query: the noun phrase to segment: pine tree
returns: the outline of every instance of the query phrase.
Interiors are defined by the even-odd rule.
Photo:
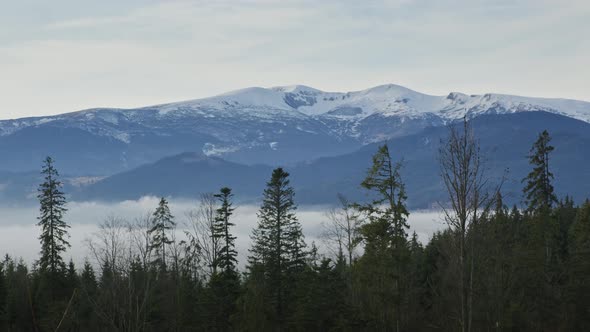
[[[406,231],[409,227],[407,220],[409,213],[405,205],[406,196],[405,189],[399,173],[402,164],[393,162],[387,145],[382,145],[373,157],[373,163],[361,185],[364,188],[374,193],[374,199],[369,203],[361,205],[357,204],[358,209],[366,216],[368,222],[361,226],[360,232],[365,244],[365,253],[359,261],[360,277],[363,283],[368,287],[365,294],[369,297],[367,308],[373,317],[379,317],[377,325],[372,327],[379,329],[394,324],[395,330],[400,331],[401,327],[403,278],[406,271],[409,255]],[[390,304],[394,307],[389,309]]]
[[[61,270],[65,269],[65,264],[61,255],[70,245],[66,239],[69,235],[67,230],[70,226],[63,220],[63,215],[67,210],[65,207],[66,201],[65,194],[61,191],[62,185],[58,178],[59,176],[58,172],[55,168],[51,157],[47,157],[44,162],[41,174],[44,174],[44,181],[38,188],[38,197],[40,204],[40,213],[38,225],[43,229],[40,238],[41,242],[41,257],[39,261],[39,266],[42,271],[48,271],[54,274]]]
[[[260,267],[264,270],[264,274],[271,296],[271,301],[274,310],[276,329],[280,330],[283,326],[284,320],[284,310],[290,296],[289,287],[295,276],[293,275],[304,264],[305,248],[301,227],[294,213],[296,206],[294,202],[294,190],[290,185],[289,174],[280,167],[273,171],[271,178],[263,194],[263,202],[258,213],[258,224],[252,235],[253,245],[249,259],[249,269],[253,271]]]
[[[550,154],[555,148],[550,145],[551,137],[545,129],[532,146],[528,157],[533,169],[522,181],[526,185],[523,189],[526,206],[525,223],[527,232],[525,245],[522,266],[528,270],[530,275],[525,288],[527,296],[534,299],[528,308],[529,312],[527,319],[537,322],[536,328],[551,326],[555,329],[560,323],[559,311],[560,291],[564,270],[560,255],[568,247],[560,243],[560,222],[552,207],[558,202],[552,183],[553,175],[550,170]],[[539,292],[539,288],[546,291]]]
[[[90,330],[96,327],[96,314],[92,304],[97,301],[97,297],[98,286],[96,276],[94,270],[88,261],[85,261],[79,280],[80,284],[80,300],[76,309],[77,312],[80,319],[80,330]]]
[[[78,274],[77,276],[75,265],[72,259],[70,259],[70,260],[67,267],[66,275],[68,286],[72,288],[76,288],[78,285]]]
[[[551,183],[553,176],[549,168],[549,155],[555,148],[549,144],[552,138],[545,129],[539,136],[537,140],[532,147],[528,156],[530,165],[533,165],[533,170],[521,181],[526,183],[523,190],[527,207],[527,212],[546,212],[551,208],[553,203],[557,203],[557,199],[554,193],[554,189]]]
[[[290,275],[294,276],[301,272],[305,268],[306,258],[308,257],[308,253],[306,250],[307,245],[306,245],[301,224],[297,221],[293,221],[287,229],[288,243],[287,252],[289,256],[287,265]]]
[[[3,263],[5,270],[7,290],[6,299],[6,307],[4,315],[8,327],[5,331],[34,331],[38,330],[38,325],[36,312],[32,312],[31,307],[31,298],[29,273],[27,268],[23,261],[16,262],[7,255]]]
[[[409,227],[407,220],[409,213],[405,205],[405,201],[407,198],[405,191],[405,186],[401,179],[399,172],[401,168],[401,163],[393,163],[388,147],[386,144],[379,148],[377,153],[373,157],[373,163],[361,185],[365,189],[377,193],[374,199],[370,204],[359,205],[359,210],[367,215],[369,221],[373,223],[384,222],[388,224],[388,228],[392,235],[406,240],[407,236],[406,231]]]
[[[213,196],[218,199],[221,205],[216,211],[216,215],[213,227],[213,237],[217,239],[221,245],[218,249],[219,252],[214,256],[217,257],[216,262],[214,262],[216,268],[220,268],[227,275],[236,273],[237,256],[237,252],[235,249],[235,239],[237,238],[230,233],[230,228],[235,225],[229,220],[235,209],[232,205],[231,199],[233,195],[230,188],[225,187],[220,189],[220,193]]]
[[[212,235],[219,245],[215,255],[214,270],[220,272],[214,272],[210,280],[209,284],[211,296],[211,305],[207,307],[208,315],[208,320],[216,330],[222,331],[231,330],[230,319],[236,309],[235,305],[239,291],[239,277],[236,269],[237,259],[237,252],[235,248],[235,241],[236,237],[230,232],[230,228],[235,225],[229,220],[234,210],[231,200],[233,196],[230,188],[224,187],[214,197],[219,201],[220,205],[216,212],[212,231]]]
[[[156,210],[153,215],[152,222],[153,222],[152,227],[149,231],[149,235],[151,236],[151,250],[156,250],[155,261],[156,263],[165,270],[166,266],[166,246],[174,243],[168,235],[168,232],[174,228],[175,224],[173,215],[171,213],[166,199],[162,197]]]

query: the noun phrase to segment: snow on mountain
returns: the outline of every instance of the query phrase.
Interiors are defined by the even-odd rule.
[[[280,110],[290,110],[283,98],[283,94],[272,90],[258,87],[251,87],[226,93],[216,96],[207,98],[155,106],[159,111],[159,115],[165,115],[176,112],[181,113],[187,109],[198,110],[225,110],[229,111],[237,109],[241,109],[250,107],[254,107],[263,111],[271,109]]]
[[[13,159],[30,158],[31,153],[25,155],[23,151],[47,151],[48,147],[62,150],[71,149],[71,153],[62,157],[77,158],[82,154],[87,155],[88,165],[96,165],[97,172],[108,165],[116,170],[132,167],[168,154],[186,151],[199,151],[210,156],[222,156],[230,160],[245,163],[279,163],[304,161],[323,156],[347,153],[363,145],[413,134],[427,127],[438,126],[465,116],[473,117],[483,114],[501,114],[534,111],[543,111],[562,115],[590,123],[590,103],[576,100],[535,98],[497,94],[468,95],[453,91],[445,96],[434,96],[421,93],[398,85],[389,84],[352,92],[327,92],[303,85],[283,86],[268,88],[254,87],[233,91],[212,97],[131,109],[92,109],[52,116],[0,121],[0,145],[15,151]],[[103,152],[104,165],[94,161],[98,157],[89,152],[99,144]],[[58,129],[62,131],[62,138],[55,138]],[[18,168],[23,164],[13,164],[9,169]]]
[[[540,110],[563,115],[590,122],[590,102],[562,99],[534,98],[500,94],[468,95],[456,92],[452,92],[446,96],[434,96],[421,93],[398,85],[387,84],[360,91],[348,92],[326,92],[302,85],[284,86],[270,88],[252,87],[238,90],[207,98],[178,102],[128,110],[118,109],[93,109],[50,117],[30,118],[0,121],[0,135],[8,135],[20,129],[70,117],[79,120],[96,120],[116,126],[120,120],[137,121],[150,117],[163,118],[195,115],[194,116],[215,117],[221,113],[244,112],[257,117],[268,117],[280,113],[290,116],[330,117],[359,120],[376,114],[384,116],[421,117],[425,114],[432,114],[447,120],[459,119],[466,115],[476,115],[486,113],[509,113]]]
[[[212,97],[201,99],[155,106],[162,115],[176,112],[182,113],[188,109],[195,111],[204,109],[229,111],[240,109],[249,109],[260,112],[256,115],[262,116],[270,110],[296,111],[309,116],[327,116],[360,119],[376,114],[387,116],[422,117],[425,113],[435,115],[447,120],[461,119],[464,115],[476,115],[486,113],[509,113],[540,110],[563,115],[590,122],[590,102],[564,99],[536,98],[498,94],[468,95],[457,92],[452,92],[446,96],[436,96],[424,94],[398,85],[387,84],[360,91],[348,92],[325,92],[308,86],[298,85],[267,88],[254,87],[233,91]]]

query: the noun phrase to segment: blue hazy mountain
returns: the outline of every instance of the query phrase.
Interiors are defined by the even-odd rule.
[[[590,135],[590,103],[572,100],[535,98],[496,94],[469,95],[453,92],[445,96],[430,96],[396,85],[386,85],[355,92],[326,92],[303,86],[244,89],[209,98],[131,109],[94,109],[52,116],[0,121],[0,199],[4,202],[34,201],[40,163],[47,154],[53,156],[71,198],[111,200],[134,198],[147,194],[195,197],[199,192],[212,191],[223,185],[235,187],[236,194],[244,199],[251,199],[259,195],[272,166],[283,165],[291,172],[300,203],[331,203],[338,191],[357,199],[359,183],[377,146],[388,140],[395,158],[404,158],[404,173],[412,207],[428,206],[442,198],[436,157],[440,140],[446,133],[446,125],[467,117],[473,120],[488,160],[491,175],[498,178],[507,167],[510,171],[504,187],[516,201],[519,196],[520,181],[528,169],[526,155],[538,132],[547,128],[554,138],[556,186],[559,193],[570,193],[577,197],[588,196],[588,139]]]
[[[572,100],[533,98],[497,94],[469,95],[454,92],[444,96],[430,96],[396,85],[384,85],[365,90],[352,92],[326,92],[303,86],[268,88],[248,88],[209,98],[131,109],[94,109],[52,116],[0,121],[0,170],[17,172],[38,170],[39,162],[48,154],[61,162],[61,171],[70,175],[89,176],[107,176],[153,162],[164,157],[189,151],[201,152],[206,155],[244,164],[294,164],[328,156],[346,154],[372,143],[417,133],[428,127],[439,126],[466,116],[473,117],[483,114],[506,114],[535,111],[544,111],[590,122],[590,103]]]
[[[508,203],[520,202],[522,185],[519,181],[531,170],[526,157],[540,130],[548,129],[553,137],[552,143],[556,149],[552,156],[551,167],[555,175],[555,188],[560,195],[568,194],[580,199],[590,196],[590,131],[590,124],[563,116],[542,112],[530,112],[500,115],[482,115],[473,120],[474,129],[479,139],[491,184],[503,182],[503,192]],[[159,195],[192,198],[197,197],[198,193],[215,191],[222,186],[231,186],[241,201],[251,201],[259,197],[271,171],[271,166],[255,165],[244,165],[197,153],[183,153],[106,178],[81,190],[78,195],[80,199],[118,200],[125,199],[136,199],[145,195]],[[309,162],[286,167],[292,175],[292,182],[297,192],[297,201],[303,204],[330,204],[335,202],[337,192],[356,200],[366,199],[359,185],[379,144],[374,142],[350,154],[322,158]],[[427,208],[445,200],[445,195],[439,175],[438,150],[448,131],[447,127],[428,127],[418,133],[391,139],[387,142],[395,159],[403,162],[402,176],[407,185],[409,204],[412,208]]]

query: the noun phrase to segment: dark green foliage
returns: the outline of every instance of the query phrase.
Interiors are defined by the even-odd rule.
[[[221,189],[219,194],[214,195],[222,205],[217,209],[213,229],[213,236],[222,246],[217,250],[219,251],[215,256],[216,258],[214,272],[219,268],[227,277],[231,274],[237,274],[236,268],[237,260],[237,252],[235,249],[235,241],[236,237],[231,234],[230,229],[234,224],[229,220],[235,209],[232,205],[231,199],[233,195],[230,188],[225,187]]]
[[[44,174],[44,181],[38,188],[38,197],[40,204],[40,213],[38,225],[43,229],[39,238],[41,242],[41,256],[39,260],[39,268],[43,271],[48,271],[53,274],[57,274],[61,270],[65,269],[65,265],[61,255],[70,245],[67,240],[68,234],[67,230],[70,226],[65,223],[63,216],[67,210],[65,207],[66,201],[64,193],[61,191],[62,183],[58,180],[59,174],[55,168],[51,157],[47,157],[44,162],[41,174]]]
[[[354,282],[359,289],[359,298],[365,319],[371,321],[370,329],[382,330],[392,326],[397,332],[404,328],[405,318],[402,312],[405,303],[404,299],[407,294],[409,253],[406,229],[410,228],[406,220],[409,214],[405,204],[406,196],[404,186],[399,173],[401,163],[394,164],[387,145],[383,145],[373,157],[373,164],[361,186],[371,192],[374,198],[369,204],[358,204],[358,209],[367,218],[359,230],[364,244],[364,253],[354,270]]]
[[[58,327],[66,329],[71,328],[71,301],[75,296],[75,291],[77,284],[75,268],[72,262],[67,266],[64,261],[62,255],[70,245],[67,239],[69,236],[68,231],[69,225],[63,220],[64,214],[67,210],[65,206],[66,202],[65,194],[61,191],[62,184],[59,180],[59,174],[51,157],[47,157],[44,161],[41,173],[44,177],[44,181],[39,185],[37,196],[40,204],[40,214],[37,225],[41,227],[41,234],[39,238],[41,243],[41,249],[40,258],[36,265],[37,272],[27,284],[27,291],[30,298],[30,309],[34,327],[43,330],[53,330]],[[68,322],[62,324],[64,320]]]
[[[158,207],[153,214],[152,227],[149,231],[151,238],[151,245],[150,249],[155,252],[155,259],[154,263],[165,270],[166,268],[166,247],[174,242],[172,240],[169,236],[168,232],[172,230],[175,225],[174,218],[171,213],[166,199],[162,197],[160,200]]]
[[[547,211],[557,201],[551,181],[553,178],[553,174],[550,170],[549,165],[549,155],[555,148],[550,145],[551,137],[545,129],[539,136],[537,140],[532,147],[529,154],[529,163],[533,166],[533,170],[522,181],[526,184],[523,190],[525,194],[526,203],[528,212],[532,212]]]
[[[245,290],[243,295],[239,297],[237,302],[238,312],[235,318],[236,324],[240,331],[275,331],[275,323],[272,319],[276,319],[274,307],[268,305],[267,301],[271,296],[270,290],[267,283],[263,264],[252,264],[249,268],[247,277],[244,286]]]
[[[36,313],[33,304],[30,275],[26,266],[22,261],[17,263],[7,255],[3,263],[6,285],[7,288],[5,302],[5,310],[3,314],[3,325],[6,331],[33,331],[37,323]]]
[[[59,238],[67,227],[62,221],[64,200],[50,158],[45,165],[46,183],[40,187],[54,189],[40,191],[42,220],[52,227],[62,227],[62,233],[54,232],[56,247],[51,244],[52,236],[41,237],[43,247],[41,260],[30,271],[25,263],[6,256],[0,264],[0,331],[273,331],[457,331],[463,329],[462,286],[458,281],[466,270],[461,268],[460,260],[470,261],[471,298],[469,330],[475,331],[590,331],[590,200],[578,207],[569,196],[558,202],[551,197],[550,175],[534,172],[526,186],[528,209],[524,214],[515,206],[510,209],[504,205],[502,196],[498,191],[492,206],[477,214],[477,221],[463,227],[461,233],[451,227],[437,232],[423,246],[415,232],[409,238],[404,186],[399,173],[400,165],[392,162],[387,145],[378,150],[362,185],[372,196],[368,203],[354,205],[355,213],[347,211],[337,219],[335,238],[338,249],[330,259],[312,243],[310,250],[305,245],[302,228],[295,215],[294,191],[289,182],[289,174],[280,168],[275,169],[264,193],[246,272],[240,276],[235,245],[232,194],[230,188],[222,188],[211,205],[212,228],[204,228],[206,238],[216,240],[214,260],[205,260],[201,242],[175,242],[173,235],[174,221],[166,200],[162,199],[151,221],[147,219],[134,232],[129,225],[107,224],[100,239],[106,247],[94,246],[99,262],[95,269],[89,261],[77,268],[72,261],[65,265],[62,256],[68,242]],[[363,246],[357,257],[344,255],[344,248],[351,253],[357,243]],[[547,136],[541,134],[543,150],[549,153]],[[467,248],[459,255],[457,249],[460,237]],[[343,200],[343,208],[353,208]],[[166,260],[175,264],[167,268]],[[150,262],[150,250],[155,263]]]
[[[280,329],[284,327],[286,314],[292,299],[292,290],[290,286],[295,282],[305,267],[305,245],[301,227],[294,213],[296,206],[293,199],[294,191],[289,182],[289,174],[280,167],[273,171],[271,178],[263,194],[263,201],[258,214],[258,224],[252,235],[253,245],[250,251],[249,264],[249,271],[259,277],[261,272],[264,277],[263,287],[267,289],[264,293],[269,294],[265,303],[273,309],[269,311],[272,323],[275,329]]]
[[[290,329],[301,331],[328,331],[332,329],[350,329],[354,320],[353,313],[348,292],[346,276],[342,270],[346,268],[344,264],[336,265],[329,259],[322,259],[318,265],[314,264],[307,266],[294,286],[296,288],[294,308],[290,319]]]
[[[90,330],[98,324],[98,318],[95,311],[93,309],[93,304],[96,300],[98,296],[98,285],[95,273],[93,268],[88,261],[85,261],[82,272],[79,277],[79,289],[78,293],[79,295],[75,311],[76,311],[76,316],[78,323],[79,330]]]
[[[235,241],[236,237],[232,234],[230,228],[235,225],[229,220],[234,210],[233,205],[231,200],[233,195],[230,188],[224,187],[214,197],[219,201],[220,205],[216,212],[212,233],[213,238],[221,245],[217,247],[218,252],[213,255],[217,258],[214,262],[214,272],[209,281],[209,289],[207,297],[209,301],[209,312],[208,319],[212,328],[216,331],[226,331],[230,329],[231,325],[231,318],[236,312],[236,302],[240,289],[240,282],[238,272],[236,268],[237,262],[237,252],[235,248]]]
[[[373,163],[361,185],[365,189],[374,193],[372,202],[368,204],[359,205],[359,211],[365,213],[370,223],[383,223],[387,224],[385,227],[390,235],[404,240],[407,236],[406,231],[409,227],[406,220],[409,214],[405,205],[406,198],[405,188],[400,176],[399,171],[401,167],[401,163],[394,163],[390,155],[388,145],[382,145],[373,157]]]
[[[566,297],[569,298],[567,312],[571,313],[572,318],[569,327],[573,330],[581,331],[586,330],[590,330],[590,303],[589,299],[590,289],[590,201],[586,201],[578,210],[574,222],[571,227],[569,235],[570,238],[569,245],[570,258],[568,264],[569,281],[566,290]]]
[[[6,303],[7,293],[8,289],[7,288],[5,275],[4,268],[4,262],[0,262],[0,328],[2,328],[6,329]]]

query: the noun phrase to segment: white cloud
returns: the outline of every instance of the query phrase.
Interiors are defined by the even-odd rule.
[[[155,197],[145,197],[135,201],[126,201],[115,203],[83,202],[72,202],[68,204],[68,211],[65,217],[66,222],[71,225],[69,242],[72,246],[64,257],[68,260],[72,258],[76,264],[81,264],[86,257],[92,259],[85,241],[99,230],[97,225],[109,217],[116,217],[131,221],[152,212],[158,205],[159,199]],[[13,257],[21,257],[26,261],[31,263],[38,258],[40,247],[38,238],[40,230],[36,225],[38,212],[36,207],[20,208],[3,207],[0,211],[0,258],[7,254]],[[239,253],[239,258],[242,263],[246,261],[250,244],[250,235],[257,222],[257,216],[258,206],[246,205],[238,206],[232,219],[235,224],[234,233],[237,237],[236,245]],[[301,207],[297,212],[298,218],[302,225],[308,246],[315,241],[321,250],[326,250],[320,237],[322,230],[322,222],[326,221],[325,207]],[[435,231],[445,227],[440,213],[433,211],[414,211],[410,214],[409,223],[412,231],[416,231],[421,242],[426,243]],[[196,202],[171,199],[170,204],[171,211],[180,230],[186,228],[187,212],[196,207]]]
[[[26,24],[7,19],[3,30],[18,27],[12,35],[0,34],[0,63],[0,89],[3,93],[3,108],[0,118],[59,113],[97,106],[132,107],[202,97],[248,86],[270,86],[299,83],[327,90],[357,90],[384,83],[398,83],[426,93],[445,94],[455,89],[469,93],[499,92],[538,96],[589,99],[587,85],[590,74],[590,41],[583,37],[590,28],[590,5],[583,1],[556,2],[552,1],[455,1],[435,2],[419,0],[367,1],[225,1],[169,1],[135,2],[125,7],[115,2],[105,2],[85,11],[62,7],[64,14],[58,15],[59,1],[53,9],[54,20],[39,14],[38,22],[28,18]]]

